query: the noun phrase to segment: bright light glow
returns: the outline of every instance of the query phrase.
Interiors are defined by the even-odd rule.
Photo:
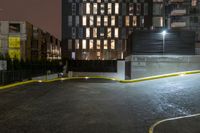
[[[39,84],[40,83],[44,82],[42,80],[38,80]]]
[[[162,33],[163,37],[164,36],[168,33],[167,32],[165,29]]]
[[[63,81],[66,79],[62,78],[59,80]]]
[[[178,76],[185,76],[185,74],[183,73]]]
[[[86,80],[90,78],[89,77],[85,77]]]

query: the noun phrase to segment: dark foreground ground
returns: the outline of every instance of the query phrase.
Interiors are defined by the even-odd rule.
[[[150,126],[159,120],[174,117],[200,113],[200,75],[189,75],[189,76],[169,78],[138,83],[124,84],[99,80],[89,80],[85,81],[81,80],[71,81],[63,81],[51,83],[35,83],[0,91],[0,133],[147,133]],[[187,126],[188,131],[185,133],[191,133],[192,126]],[[198,122],[191,120],[188,125],[192,125]],[[156,133],[161,133],[162,129],[158,128],[157,129]],[[194,131],[200,132],[200,126]],[[178,128],[186,128],[182,126]],[[174,133],[174,130],[169,132]],[[166,124],[168,127],[170,124]]]

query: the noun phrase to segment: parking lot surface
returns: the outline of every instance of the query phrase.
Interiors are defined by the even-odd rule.
[[[95,79],[91,80],[75,80],[61,81],[49,83],[33,83],[12,88],[0,91],[0,133],[148,133],[149,128],[156,122],[163,119],[200,113],[200,74],[191,75],[176,77],[155,80],[135,83],[124,84],[112,81]],[[200,132],[200,125],[195,131]],[[184,133],[192,133],[188,126],[188,132]]]

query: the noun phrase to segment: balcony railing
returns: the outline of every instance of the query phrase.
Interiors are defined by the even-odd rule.
[[[186,22],[172,22],[171,25],[172,28],[177,28],[186,27]]]
[[[186,9],[175,9],[171,12],[171,16],[179,16],[186,15],[187,12]]]

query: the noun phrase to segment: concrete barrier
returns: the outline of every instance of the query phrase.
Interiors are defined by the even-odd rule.
[[[181,55],[133,55],[126,58],[126,64],[129,64],[129,67],[126,67],[126,79],[134,79],[139,78],[152,76],[157,75],[165,74],[178,72],[185,71],[199,70],[200,68],[200,55],[193,55],[189,56]]]

